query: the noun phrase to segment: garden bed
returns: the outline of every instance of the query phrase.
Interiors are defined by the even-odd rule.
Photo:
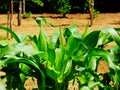
[[[86,25],[89,20],[89,15],[87,14],[69,14],[68,13],[67,18],[61,18],[59,14],[35,14],[37,15],[32,15],[31,18],[25,19],[22,20],[22,25],[18,27],[17,24],[17,18],[16,20],[17,16],[15,14],[13,20],[13,21],[12,25],[13,23],[13,28],[14,32],[18,34],[22,32],[29,34],[37,34],[38,36],[39,28],[36,23],[34,19],[35,17],[39,17],[41,16],[46,18],[49,23],[50,21],[53,25],[57,26],[61,25],[61,27],[71,26],[69,25],[73,24],[77,24],[78,27],[80,32],[82,33],[84,30]],[[94,19],[94,23],[92,27],[89,28],[90,31],[95,30],[101,29],[101,28],[105,26],[118,27],[116,28],[120,27],[120,23],[119,16],[120,18],[120,13],[113,13],[115,14],[111,13],[112,14],[108,13],[102,13],[104,14],[99,14],[97,18]],[[103,73],[108,71],[108,69],[106,64],[103,60],[103,62],[101,62],[98,69],[98,73]],[[0,15],[0,18],[4,19],[0,21],[0,26],[3,25],[1,26],[6,26],[6,20],[7,22],[6,15]],[[48,34],[48,36],[49,34],[50,36],[53,31],[54,30],[47,27],[48,26],[43,25],[44,28]],[[26,83],[27,90],[31,90],[30,87],[34,87],[34,84],[30,83],[31,80]],[[6,32],[2,31],[0,31],[0,35],[3,36],[7,35],[6,34]]]

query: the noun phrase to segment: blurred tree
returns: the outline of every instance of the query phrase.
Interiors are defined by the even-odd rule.
[[[22,8],[22,1],[20,0],[18,0],[18,26],[22,25],[21,24],[21,20],[22,16],[21,18]]]
[[[58,0],[58,12],[59,12],[64,16],[62,17],[66,17],[66,14],[70,12],[71,8],[71,6],[69,2],[69,0]]]
[[[94,0],[88,0],[89,4],[89,8],[90,18],[90,26],[94,25],[93,24],[94,14]]]
[[[0,13],[7,13],[8,9],[8,2],[10,1],[6,0],[0,0]]]
[[[44,3],[40,0],[31,0],[38,5],[43,7],[44,5]]]
[[[8,12],[7,16],[8,14],[7,21],[7,27],[12,30],[12,23],[13,11],[13,0],[9,0],[8,3]],[[9,39],[9,33],[7,31],[7,36]]]
[[[25,11],[25,0],[23,0],[23,5],[22,12],[24,15]]]

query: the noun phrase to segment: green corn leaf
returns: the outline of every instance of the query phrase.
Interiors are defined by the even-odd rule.
[[[87,62],[84,63],[87,63],[88,61],[88,68],[90,68],[92,70],[96,70],[97,66],[97,57],[90,57]]]
[[[72,63],[73,65],[72,60],[69,60],[66,65],[66,67],[64,72],[64,76],[65,78],[68,74],[69,76],[70,71],[71,73],[72,67]]]
[[[63,34],[61,30],[61,27],[59,27],[60,34],[59,38],[60,44],[60,48],[62,51],[63,53],[64,51],[64,45],[63,38]]]
[[[120,54],[119,49],[120,51],[120,47],[116,45],[115,46],[111,46],[109,49],[110,54],[112,54],[113,60],[114,63],[119,64],[119,60],[120,56],[119,57]]]
[[[118,87],[119,87],[120,79],[120,75],[119,77],[120,73],[120,70],[115,70],[115,75],[113,76],[114,84],[114,88],[115,90],[119,90]]]
[[[75,54],[74,59],[76,61],[80,61],[78,60],[82,61],[86,61],[87,64],[87,61],[88,63],[87,58],[91,50],[95,48],[97,46],[98,38],[99,40],[99,35],[100,31],[93,31],[90,33],[84,38],[83,39],[81,42],[77,51]]]
[[[3,48],[7,46],[8,44],[8,40],[0,40],[0,48]]]
[[[114,60],[112,59],[114,59],[112,55],[107,51],[102,49],[94,49],[91,53],[90,55],[95,56],[100,56],[105,60],[106,60],[107,63],[109,67],[110,68],[114,70],[117,70],[115,69],[120,70],[119,66],[117,65],[113,62]]]
[[[21,42],[17,35],[10,29],[5,27],[0,26],[0,30],[4,30],[10,33],[19,44]]]
[[[117,34],[116,30],[110,27],[106,27],[102,29],[102,32],[104,32],[110,35],[117,44],[119,47],[120,45],[120,37],[118,33]]]
[[[84,41],[87,47],[91,49],[95,47],[96,47],[98,40],[100,31],[93,31],[87,35],[84,39]]]
[[[48,59],[53,65],[55,61],[55,49],[52,49],[48,48],[47,50],[48,58],[50,59]]]
[[[61,73],[60,74],[61,70],[61,69],[63,65],[62,66],[63,58],[62,52],[60,48],[56,48],[55,51],[55,56],[54,60],[49,60],[47,63],[47,68],[46,69],[47,75],[51,77],[51,78],[57,82],[59,80],[57,80],[59,76]],[[50,59],[52,59],[51,57]],[[49,55],[50,55],[50,54],[49,53]]]
[[[98,45],[103,45],[103,46],[112,41],[113,40],[110,35],[111,34],[107,34],[103,31],[102,30],[99,37],[98,44],[96,45],[100,46]]]
[[[21,63],[20,62],[19,67],[24,74],[29,75],[32,73],[32,69],[28,66],[25,64]],[[22,76],[23,76],[23,75],[22,74]]]
[[[42,22],[43,22],[48,26],[53,27],[55,26],[50,23],[49,24],[45,18],[37,17],[36,20],[37,24],[41,27],[39,28],[42,28]]]
[[[55,49],[55,55],[56,53],[55,57],[55,61],[54,65],[56,70],[59,71],[60,71],[63,65],[62,66],[63,59],[63,55],[61,49],[57,49],[59,48]]]
[[[70,26],[64,29],[64,36],[66,40],[66,53],[70,56],[75,53],[78,49],[81,43],[83,43],[82,37],[80,33],[78,31],[78,27],[77,29],[76,25],[71,25],[73,26]]]
[[[20,73],[20,78],[23,85],[27,79],[27,77],[22,73]]]
[[[73,35],[73,37],[80,39],[81,39],[82,36],[80,34],[76,25],[74,24],[66,28],[64,28],[64,33],[63,33],[66,40],[67,42],[67,39],[71,36],[69,35]]]
[[[60,73],[59,71],[55,70],[55,69],[54,65],[50,62],[47,62],[46,71],[47,75],[52,78],[55,82],[59,82],[57,80],[57,78]]]
[[[113,28],[118,32],[120,32],[120,28]]]
[[[0,58],[4,56],[5,55],[9,55],[13,56],[18,54],[19,53],[23,53],[27,55],[28,56],[34,55],[39,53],[39,50],[37,49],[38,48],[30,44],[18,43],[16,44],[12,44],[8,46],[3,49],[2,50],[0,56]]]
[[[46,20],[47,19],[41,18],[36,18],[36,21],[40,28],[40,32],[38,38],[38,45],[37,45],[39,49],[39,50],[44,51],[48,50],[47,49],[47,44],[49,41],[49,39],[47,35],[43,29],[42,26],[42,21],[46,23],[47,24],[48,24]]]
[[[47,51],[47,38],[44,31],[41,29],[38,40],[38,47],[40,51]]]
[[[45,90],[45,85],[46,87],[45,82],[45,76],[43,72],[36,63],[31,60],[23,58],[19,58],[17,57],[15,58],[11,58],[1,61],[0,62],[0,66],[5,66],[10,63],[17,63],[17,62],[19,63],[23,63],[31,67],[31,66],[38,70],[40,72],[41,76],[40,79],[41,77],[41,83],[39,89],[41,90]]]
[[[88,86],[92,89],[93,89],[98,86],[103,87],[105,86],[101,83],[99,82],[90,81],[89,83],[88,81]]]
[[[82,35],[83,37],[83,39],[86,35],[87,37],[89,25],[89,21],[86,25],[86,27]]]
[[[28,37],[29,36],[24,33],[20,33],[22,34],[18,35],[19,38],[22,43],[27,43]]]
[[[82,39],[79,39],[75,38],[71,35],[68,39],[66,43],[66,51],[67,55],[71,56],[73,54],[77,51],[81,43]]]
[[[82,74],[80,74],[76,77],[80,85],[84,85],[87,81],[87,79],[85,75],[81,73]]]
[[[59,47],[59,43],[60,31],[59,30],[55,30],[53,33],[51,38],[50,39],[49,44],[48,44],[50,49],[54,49]]]
[[[38,40],[36,35],[31,36],[33,35],[29,35],[29,39],[34,42],[37,47],[38,45]],[[38,47],[38,49],[39,49],[39,48]]]

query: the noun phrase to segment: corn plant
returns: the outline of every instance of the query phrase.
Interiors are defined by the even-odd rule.
[[[24,85],[26,80],[31,77],[37,79],[37,83],[38,87],[39,90],[67,90],[69,85],[69,82],[72,81],[73,86],[75,82],[76,80],[78,84],[78,89],[83,90],[94,90],[95,86],[96,87],[100,90],[102,89],[106,90],[110,89],[111,90],[118,90],[120,81],[119,75],[120,73],[119,61],[119,57],[120,51],[119,53],[120,38],[119,33],[118,33],[120,29],[115,29],[108,27],[104,28],[101,30],[95,30],[89,33],[88,28],[89,24],[87,24],[86,28],[83,34],[79,33],[79,31],[76,25],[75,24],[67,27],[62,30],[61,27],[56,28],[51,24],[47,22],[45,18],[36,18],[36,21],[40,29],[39,35],[26,35],[22,34],[21,36],[17,36],[13,31],[4,27],[0,27],[1,30],[5,30],[10,33],[14,38],[16,42],[12,44],[11,44],[0,42],[0,66],[3,66],[2,71],[6,72],[6,76],[0,78],[2,78],[6,77],[7,79],[6,88],[10,90],[12,89],[25,90],[25,89]],[[107,64],[109,68],[109,72],[103,73],[98,74],[97,72],[99,63],[103,59]],[[46,25],[56,29],[50,37],[47,34],[44,30],[42,26],[43,21]],[[106,45],[112,42],[116,43],[111,47],[105,48],[105,44]],[[110,83],[111,81],[113,84],[112,86]]]

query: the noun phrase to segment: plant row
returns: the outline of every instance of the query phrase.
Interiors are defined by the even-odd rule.
[[[5,90],[17,90],[15,89],[21,90],[25,90],[25,83],[29,78],[33,78],[33,83],[34,81],[34,77],[37,81],[37,86],[38,90],[68,90],[69,84],[71,81],[74,88],[74,86],[77,81],[78,85],[76,87],[80,90],[95,90],[93,89],[97,88],[100,90],[119,90],[120,76],[120,68],[119,64],[120,60],[120,38],[119,31],[120,29],[116,28],[107,27],[103,28],[100,30],[93,30],[92,32],[88,32],[88,25],[87,23],[86,28],[83,34],[80,33],[76,25],[74,24],[63,29],[61,29],[61,26],[57,27],[47,22],[45,18],[36,18],[37,23],[40,28],[39,34],[37,35],[29,35],[21,34],[20,36],[16,35],[13,31],[7,28],[0,26],[0,30],[4,30],[8,32],[12,35],[16,42],[8,43],[8,40],[0,40],[0,66],[3,68],[0,70],[6,74],[1,76],[0,85],[0,89]],[[106,62],[109,69],[109,71],[104,73],[98,73],[98,66],[101,61],[105,61]],[[49,37],[42,27],[42,22],[43,22],[48,26],[51,28],[55,29],[55,30],[51,36]],[[6,78],[6,82],[4,86],[2,79]],[[107,44],[112,43],[110,42],[115,43],[110,46]],[[107,45],[107,48],[104,47]]]

